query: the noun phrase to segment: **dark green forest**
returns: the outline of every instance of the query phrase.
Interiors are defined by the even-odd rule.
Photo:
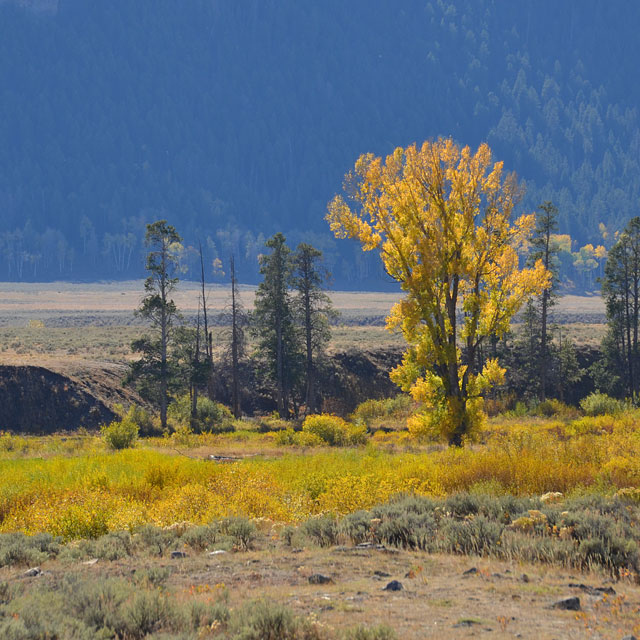
[[[543,0],[536,2],[457,0],[368,1],[232,0],[0,0],[0,279],[16,280],[127,278],[144,274],[144,223],[163,217],[179,227],[189,248],[185,254],[186,277],[198,277],[197,246],[202,241],[209,261],[235,254],[239,279],[256,282],[264,239],[281,230],[294,245],[304,240],[322,249],[337,286],[352,288],[390,287],[375,259],[352,244],[334,242],[324,220],[326,203],[341,187],[343,176],[362,152],[387,153],[397,146],[443,135],[474,146],[484,141],[527,186],[523,207],[531,210],[551,199],[559,209],[559,233],[571,235],[574,253],[587,243],[611,245],[612,234],[638,213],[640,198],[640,155],[638,61],[640,57],[640,4],[629,0]],[[596,267],[588,274],[569,259],[563,262],[563,278],[578,289],[593,286]],[[609,241],[603,240],[601,223],[607,226]]]

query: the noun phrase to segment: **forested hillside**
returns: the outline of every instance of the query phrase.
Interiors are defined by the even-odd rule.
[[[638,74],[640,3],[601,0],[520,2],[463,0],[368,1],[230,0],[57,0],[32,2],[4,1],[0,1],[0,279],[115,278],[142,275],[144,223],[166,216],[193,247],[201,239],[210,259],[235,253],[241,279],[254,280],[265,237],[282,230],[292,245],[304,239],[324,250],[338,286],[379,288],[385,281],[374,257],[331,238],[324,217],[327,201],[340,189],[343,175],[362,152],[387,153],[397,146],[443,135],[474,146],[484,140],[527,184],[526,208],[552,199],[559,208],[560,232],[573,237],[573,252],[586,243],[603,244],[601,222],[612,232],[637,213],[640,200],[640,151]],[[194,249],[184,257],[191,276],[198,273]]]

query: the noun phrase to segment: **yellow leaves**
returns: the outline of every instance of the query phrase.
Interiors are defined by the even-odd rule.
[[[487,391],[493,386],[504,384],[506,369],[500,366],[497,359],[489,359],[485,364],[481,373],[474,379],[476,395],[479,395]]]
[[[602,260],[606,258],[607,254],[607,252],[604,246],[600,245],[598,245],[595,249],[594,254],[597,259]]]
[[[352,213],[347,205],[340,196],[336,196],[329,205],[329,212],[327,216],[332,231],[338,238],[354,238],[360,240],[363,246],[363,250],[370,250],[376,248],[381,243],[381,235],[375,232],[374,228],[367,222]]]
[[[528,297],[539,294],[549,285],[549,275],[540,261],[532,268],[520,268],[519,250],[525,246],[535,224],[535,214],[523,215],[511,224],[510,217],[522,193],[513,174],[505,176],[502,162],[493,162],[488,145],[483,144],[474,152],[468,147],[461,148],[448,138],[396,150],[384,160],[368,154],[357,160],[355,172],[347,178],[349,204],[339,196],[330,203],[327,218],[336,237],[357,238],[365,251],[378,248],[386,271],[401,284],[406,298],[393,308],[387,320],[388,328],[401,330],[413,354],[391,376],[406,390],[411,390],[415,398],[435,404],[437,395],[442,406],[446,398],[460,397],[463,407],[469,395],[467,385],[474,377],[466,374],[458,341],[462,340],[471,362],[475,351],[487,336],[503,334],[508,328],[511,317]],[[438,370],[440,391],[431,376],[424,372]],[[462,325],[456,319],[462,311]]]

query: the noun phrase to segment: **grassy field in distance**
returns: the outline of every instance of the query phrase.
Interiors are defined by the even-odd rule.
[[[145,330],[133,313],[143,295],[142,281],[82,284],[68,283],[0,283],[0,352],[4,356],[63,355],[125,359],[130,356],[129,344]],[[401,346],[402,338],[384,331],[383,319],[401,294],[384,292],[355,292],[335,291],[329,293],[340,316],[333,333],[332,349],[365,346]],[[598,345],[605,331],[604,304],[599,296],[571,296],[563,296],[553,311],[561,327],[554,330],[580,344]],[[181,282],[175,296],[176,304],[188,318],[196,314],[199,289],[197,282]],[[213,323],[220,322],[219,315],[228,312],[229,288],[225,285],[212,285],[208,290],[208,303]],[[256,287],[241,286],[241,299],[248,310],[252,307]],[[214,339],[221,340],[221,330],[214,327]],[[82,332],[73,331],[81,326]]]

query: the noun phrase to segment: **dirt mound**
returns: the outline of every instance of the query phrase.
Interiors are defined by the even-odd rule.
[[[368,399],[389,397],[398,393],[399,389],[390,379],[389,372],[402,361],[403,348],[390,347],[385,349],[352,349],[336,352],[331,355],[328,376],[322,383],[325,394],[324,410],[345,415],[351,412],[362,402]]]
[[[115,418],[113,411],[98,397],[89,391],[86,385],[72,378],[42,367],[2,365],[0,369],[0,429],[33,434],[51,433],[62,430],[72,430],[81,427],[94,428]]]

